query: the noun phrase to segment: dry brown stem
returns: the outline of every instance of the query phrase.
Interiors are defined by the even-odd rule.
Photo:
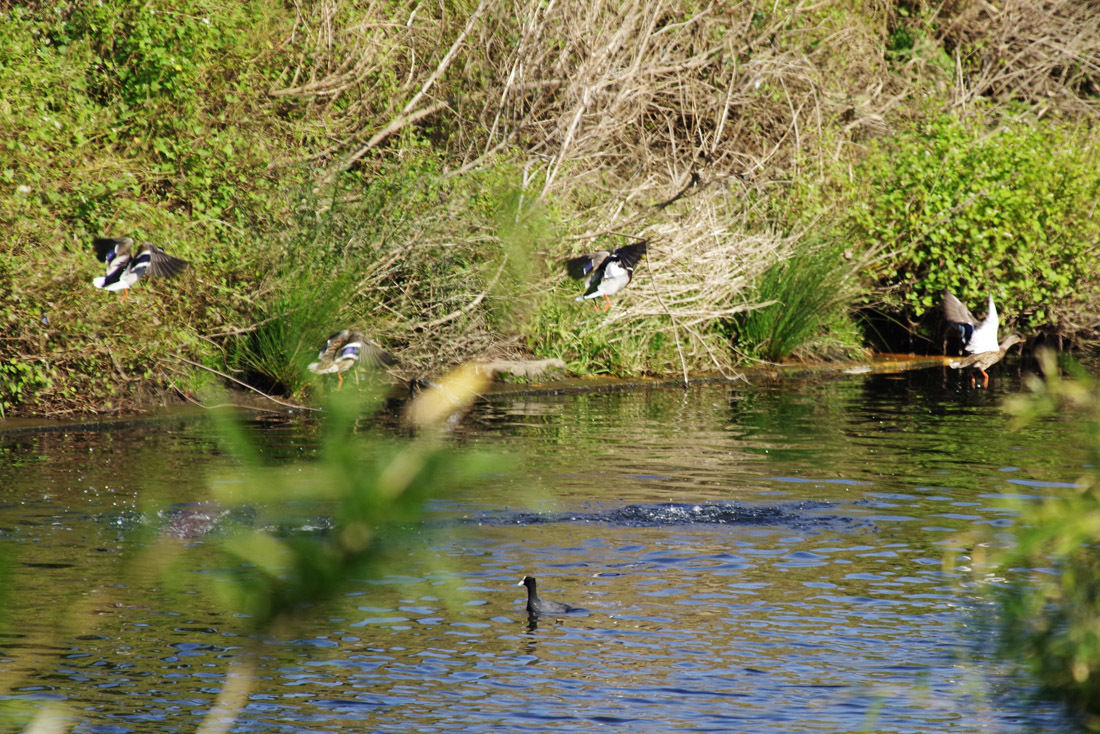
[[[994,4],[983,2],[957,2],[947,4],[941,14],[945,22],[941,36],[949,48],[961,49],[959,63],[962,82],[957,90],[957,106],[969,105],[978,97],[992,97],[1005,101],[1022,100],[1031,104],[1035,112],[1041,115],[1056,110],[1064,115],[1095,115],[1100,109],[1100,7],[1097,3],[1074,0],[1008,0]]]
[[[300,13],[301,42],[312,49],[277,94],[330,112],[325,133],[332,145],[321,154],[336,172],[378,150],[402,127],[429,123],[447,126],[451,150],[458,158],[451,175],[495,165],[501,152],[522,156],[524,205],[548,199],[564,203],[574,217],[572,240],[585,250],[612,230],[652,238],[649,258],[616,310],[604,322],[625,337],[665,321],[674,333],[682,372],[702,364],[728,370],[729,351],[709,326],[751,307],[749,286],[758,273],[798,244],[792,237],[775,235],[745,200],[762,200],[782,190],[800,170],[817,171],[828,150],[817,143],[825,124],[853,108],[852,97],[863,95],[852,138],[868,129],[860,120],[882,120],[877,100],[888,92],[881,78],[850,75],[847,89],[825,88],[856,49],[881,47],[878,28],[835,26],[824,6],[808,2],[787,6],[718,3],[684,4],[675,0],[555,0],[545,3],[485,0],[459,18],[416,3],[388,3],[388,14],[369,6],[357,10],[358,23],[341,27],[341,9],[329,0]],[[400,313],[422,313],[418,321],[447,331],[424,350],[434,364],[447,351],[460,360],[493,342],[479,308],[469,308],[469,294],[479,294],[477,305],[491,304],[493,266],[478,268],[454,274],[446,301],[420,285],[394,278],[383,286],[366,275],[358,292],[387,288],[386,300]],[[375,272],[399,270],[401,263],[383,255]],[[525,285],[537,293],[561,278],[555,270],[549,280]],[[419,238],[407,245],[409,258],[430,245]],[[378,85],[391,85],[386,108],[379,105]]]

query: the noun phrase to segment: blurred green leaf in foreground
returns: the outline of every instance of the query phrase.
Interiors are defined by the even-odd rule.
[[[1009,400],[1006,407],[1017,426],[1042,420],[1062,420],[1072,413],[1083,422],[1090,459],[1072,488],[1039,488],[1034,496],[1013,500],[1013,509],[1018,512],[1008,547],[995,547],[985,559],[980,552],[985,544],[975,544],[973,569],[979,578],[998,578],[992,588],[1000,609],[1001,654],[1030,670],[1045,693],[1070,705],[1092,730],[1100,727],[1100,518],[1100,392],[1095,379],[1075,364],[1067,368],[1071,378],[1061,376],[1055,353],[1048,351],[1038,354],[1043,375],[1029,378],[1030,393]]]

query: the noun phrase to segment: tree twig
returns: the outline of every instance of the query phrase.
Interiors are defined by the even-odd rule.
[[[414,331],[421,331],[437,327],[458,318],[471,310],[481,303],[489,292],[494,288],[501,275],[509,257],[506,253],[502,260],[501,264],[488,287],[484,290],[469,303],[464,307],[451,313],[427,323],[422,322],[414,327]]]
[[[240,380],[220,371],[190,360],[178,354],[173,353],[171,356],[182,362],[210,372],[248,389],[277,404],[290,408],[313,411],[319,411],[321,409],[282,401]]]

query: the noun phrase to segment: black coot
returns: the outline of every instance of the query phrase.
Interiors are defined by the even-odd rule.
[[[584,611],[580,609],[560,602],[539,599],[537,594],[536,583],[536,578],[529,576],[525,576],[518,585],[526,586],[528,595],[526,609],[529,614],[565,614],[576,611]]]

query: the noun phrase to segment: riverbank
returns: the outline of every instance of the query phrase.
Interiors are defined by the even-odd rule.
[[[798,3],[682,8],[648,0],[594,5],[573,0],[515,9],[499,0],[423,5],[396,0],[312,12],[270,0],[222,7],[189,0],[165,9],[137,0],[13,9],[0,14],[0,76],[8,112],[0,122],[10,163],[0,170],[0,326],[0,413],[8,417],[124,413],[157,400],[193,399],[206,403],[234,379],[298,405],[311,398],[306,368],[329,333],[357,326],[397,357],[409,376],[439,374],[467,361],[501,358],[559,359],[576,375],[735,375],[757,361],[855,357],[862,349],[897,350],[938,342],[938,293],[947,287],[976,311],[994,291],[1004,327],[1034,339],[1079,346],[1100,335],[1100,283],[1091,249],[1100,236],[1100,74],[1100,32],[1085,10],[1069,1],[912,9],[888,4],[867,8]],[[90,244],[102,235],[148,240],[190,264],[179,276],[139,281],[124,301],[91,285],[104,271]],[[565,274],[564,259],[633,242],[647,240],[647,256],[605,314],[573,301],[585,287]]]
[[[494,381],[477,399],[490,401],[520,396],[540,396],[603,392],[624,392],[652,389],[664,389],[722,383],[743,383],[746,387],[773,381],[840,374],[895,373],[946,366],[950,357],[897,354],[883,354],[868,360],[843,362],[804,362],[754,367],[732,376],[712,375],[690,376],[685,384],[684,378],[618,378],[606,376],[557,378],[544,382],[522,383]],[[106,416],[92,414],[71,418],[16,417],[0,420],[0,434],[51,432],[116,430],[159,422],[205,420],[212,409],[229,408],[259,417],[264,415],[288,417],[302,416],[320,412],[318,406],[305,404],[298,405],[238,387],[225,392],[223,400],[205,406],[178,397],[174,400],[165,399],[126,414]],[[398,410],[411,396],[406,383],[395,383],[389,391],[387,401],[391,409]]]

